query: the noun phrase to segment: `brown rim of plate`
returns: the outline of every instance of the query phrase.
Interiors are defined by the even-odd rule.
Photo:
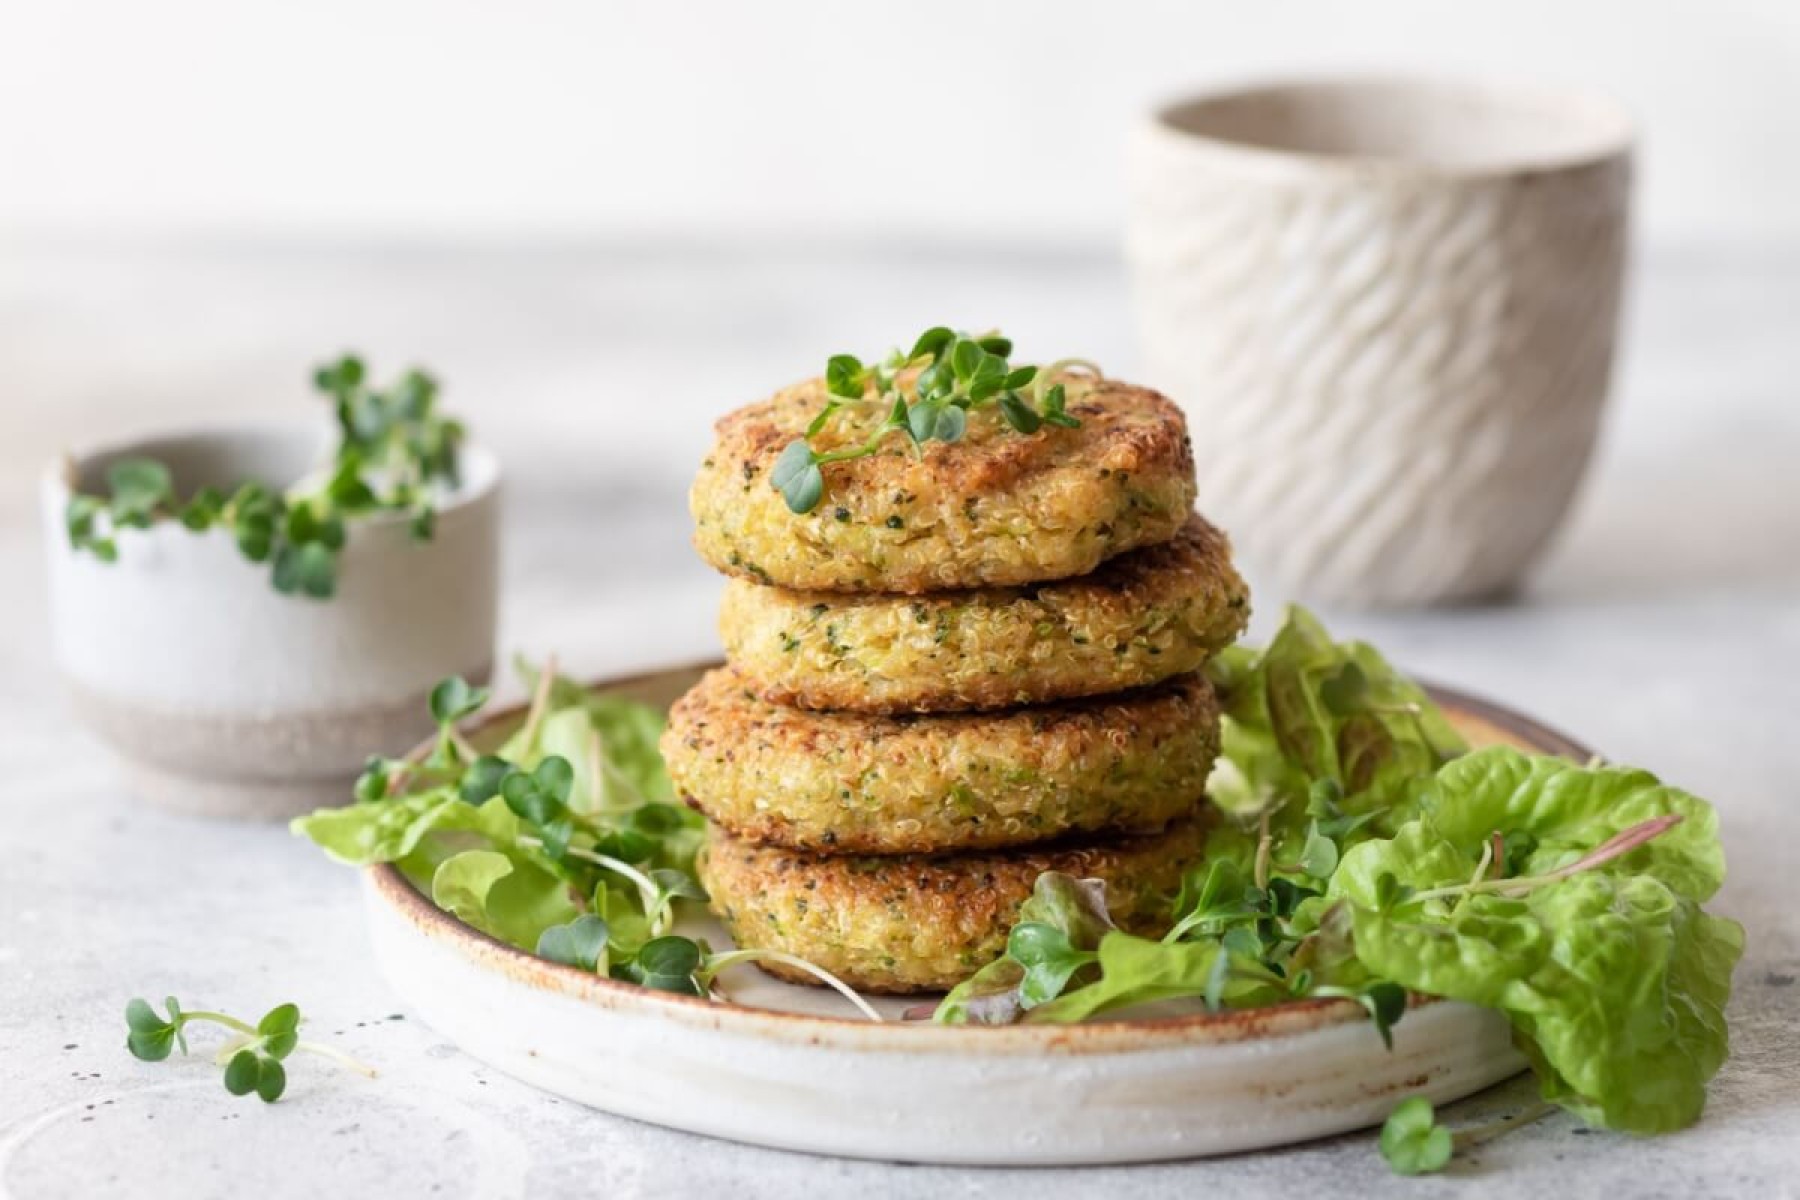
[[[746,1032],[822,1046],[824,1037],[864,1039],[891,1028],[904,1028],[909,1051],[957,1053],[978,1044],[983,1051],[1028,1054],[1146,1051],[1198,1041],[1225,1043],[1294,1035],[1364,1019],[1364,1010],[1351,999],[1313,999],[1239,1010],[1136,1019],[1115,1016],[1071,1025],[945,1026],[923,1021],[874,1023],[865,1018],[792,1012],[659,992],[539,958],[460,922],[415,889],[392,863],[364,868],[364,878],[374,892],[420,933],[455,950],[479,966],[492,968],[526,985],[575,997],[605,1008],[652,1010],[684,1023],[719,1028],[729,1021]],[[1585,763],[1594,756],[1581,742],[1519,712],[1453,688],[1419,681],[1441,706],[1504,732],[1533,750]],[[621,691],[685,673],[696,675],[721,664],[712,661],[592,681],[590,691]],[[463,731],[470,735],[521,717],[529,705],[520,703],[488,715]],[[1413,995],[1411,1007],[1440,1002],[1436,998]]]

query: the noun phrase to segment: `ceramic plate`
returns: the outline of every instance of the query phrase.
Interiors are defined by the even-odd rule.
[[[390,866],[365,873],[367,912],[378,960],[394,987],[428,1024],[475,1057],[533,1086],[599,1109],[671,1127],[776,1148],[911,1162],[1028,1165],[1117,1163],[1199,1156],[1270,1147],[1379,1124],[1400,1096],[1422,1094],[1442,1103],[1468,1095],[1523,1069],[1503,1016],[1457,1002],[1419,1003],[1395,1029],[1391,1053],[1355,1003],[1321,1000],[1218,1015],[1188,1010],[1062,1027],[947,1028],[897,1018],[914,1001],[880,1000],[889,1023],[868,1023],[831,992],[780,983],[745,965],[722,977],[729,1003],[649,991],[534,958],[469,928],[435,907]],[[1586,749],[1524,717],[1444,688],[1431,689],[1451,720],[1475,746],[1502,743],[1586,760]],[[666,705],[696,680],[705,666],[595,683],[595,688]],[[497,715],[472,735],[478,745],[494,745],[521,715],[515,710]],[[701,921],[682,931],[730,944],[716,925]]]

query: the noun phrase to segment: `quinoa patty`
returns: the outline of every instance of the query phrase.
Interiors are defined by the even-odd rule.
[[[795,592],[734,578],[727,586],[718,626],[730,661],[767,700],[814,709],[883,713],[984,710],[1140,688],[1194,670],[1241,634],[1249,615],[1248,590],[1232,566],[1227,537],[1196,514],[1172,542],[1119,556],[1085,577],[1029,587],[906,596]]]
[[[971,413],[961,441],[927,443],[921,452],[894,435],[877,455],[825,466],[826,496],[811,513],[794,514],[768,477],[784,447],[802,434],[828,401],[822,380],[808,381],[726,416],[716,425],[717,439],[690,492],[696,547],[704,559],[726,573],[799,590],[915,593],[976,587],[1013,586],[1085,574],[1113,555],[1172,539],[1186,522],[1195,494],[1191,449],[1183,416],[1170,400],[1151,390],[1075,374],[1064,376],[1068,412],[1082,422],[1078,429],[1047,426],[1029,436],[1014,431],[989,407]],[[852,404],[833,417],[812,441],[822,451],[860,442],[883,414]]]
[[[713,908],[739,947],[778,949],[804,958],[861,991],[898,994],[947,990],[1004,952],[1007,936],[1039,873],[1051,870],[1104,881],[1109,912],[1123,929],[1149,937],[1165,933],[1173,897],[1186,870],[1201,858],[1206,822],[1190,818],[1156,834],[1087,844],[1000,853],[941,856],[823,857],[756,846],[711,829],[697,867]],[[792,982],[816,984],[814,977],[771,962],[762,968]]]
[[[991,713],[891,716],[801,711],[763,701],[732,667],[711,672],[674,705],[660,746],[673,783],[688,803],[741,839],[822,853],[897,854],[1020,846],[1073,832],[1155,830],[1198,809],[1219,743],[1219,713],[1210,685],[1196,674],[1120,695]]]

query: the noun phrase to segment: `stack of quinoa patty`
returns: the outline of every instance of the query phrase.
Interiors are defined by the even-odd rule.
[[[1218,707],[1198,668],[1243,631],[1249,604],[1223,535],[1194,513],[1192,454],[1180,410],[1156,392],[1072,372],[1063,379],[1076,426],[1020,434],[990,408],[971,411],[963,438],[914,448],[901,439],[874,456],[829,465],[823,501],[808,514],[792,513],[768,478],[778,456],[827,405],[824,382],[810,381],[725,417],[691,494],[698,552],[730,579],[720,621],[730,665],[711,673],[674,706],[662,747],[675,787],[712,823],[699,866],[714,909],[738,944],[803,956],[862,991],[900,993],[946,990],[997,956],[1038,874],[1049,869],[1103,881],[1115,922],[1152,935],[1204,840],[1203,788],[1218,746]],[[867,436],[853,405],[812,435],[821,453]],[[812,978],[771,963],[767,969],[801,983]]]

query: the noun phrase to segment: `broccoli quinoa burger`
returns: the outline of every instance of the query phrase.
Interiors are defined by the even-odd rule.
[[[731,662],[765,699],[807,708],[882,713],[954,711],[997,708],[1109,693],[1150,685],[1194,670],[1241,634],[1249,615],[1248,590],[1232,566],[1228,541],[1216,528],[1194,515],[1173,541],[1116,557],[1088,576],[1033,586],[910,596],[797,592],[734,578],[727,586],[718,626]]]
[[[1000,712],[897,716],[803,711],[764,701],[735,669],[714,670],[674,705],[660,747],[678,795],[738,839],[830,854],[903,854],[1018,846],[1083,832],[1155,830],[1198,810],[1219,742],[1219,710],[1209,684],[1192,674],[1129,693]]]
[[[690,494],[697,548],[703,559],[728,574],[799,590],[904,593],[1019,585],[1085,574],[1117,554],[1173,539],[1186,523],[1195,495],[1191,449],[1183,416],[1173,402],[1151,390],[1073,372],[1062,378],[1070,426],[1046,423],[1029,434],[1018,432],[993,405],[969,411],[955,441],[888,439],[866,456],[824,465],[822,500],[797,513],[773,484],[777,461],[803,436],[820,455],[854,448],[880,423],[879,403],[833,399],[824,380],[810,380],[724,417]]]
[[[711,828],[696,867],[716,912],[737,946],[782,951],[802,957],[860,991],[899,994],[948,990],[1003,953],[1009,932],[1040,873],[1051,871],[1104,882],[1108,912],[1122,929],[1148,937],[1163,934],[1184,872],[1201,857],[1206,823],[1191,817],[1155,834],[1005,853],[895,857],[819,856],[750,844]],[[814,976],[768,961],[761,968],[793,983],[818,984]]]

